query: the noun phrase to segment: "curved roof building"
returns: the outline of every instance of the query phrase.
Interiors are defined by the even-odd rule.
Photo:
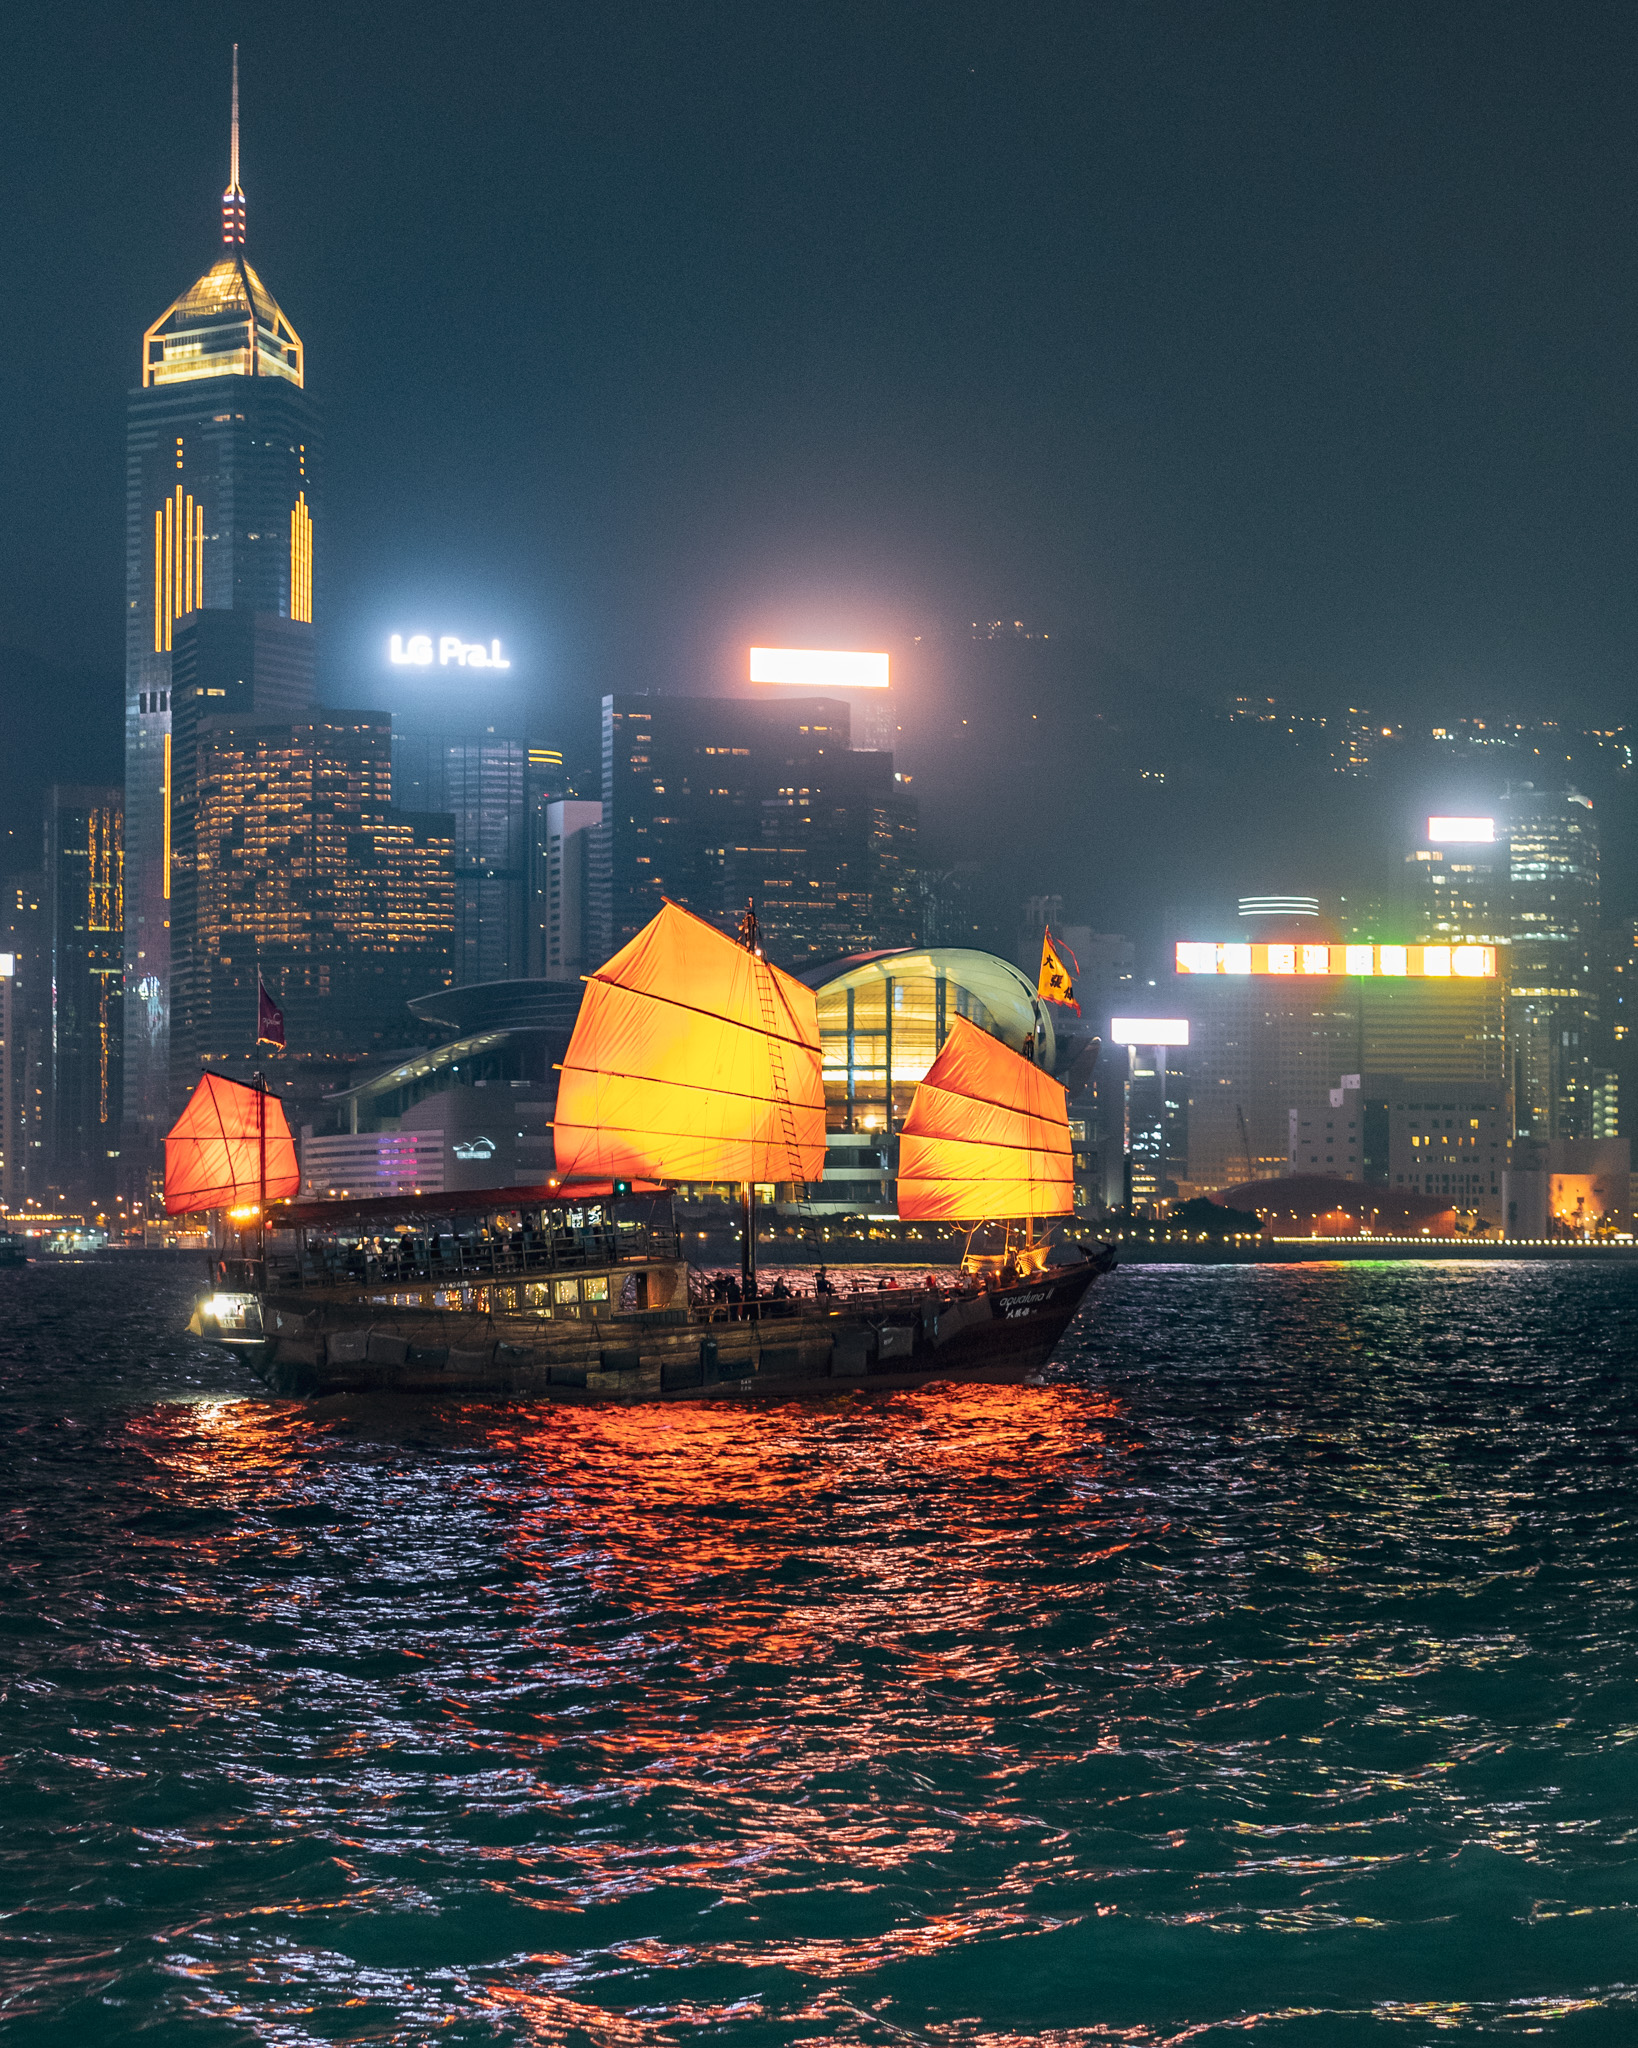
[[[872,1132],[890,1138],[907,1116],[915,1089],[942,1047],[953,1017],[962,1016],[1051,1072],[1057,1064],[1057,1033],[1051,1014],[1021,970],[1003,958],[974,948],[903,948],[850,956],[807,969],[797,977],[816,990],[824,1065],[828,1128],[834,1132]]]

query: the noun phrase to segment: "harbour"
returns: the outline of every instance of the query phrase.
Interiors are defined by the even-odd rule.
[[[1627,1778],[1635,1281],[1613,1266],[1120,1269],[1062,1345],[1048,1384],[830,1397],[743,1409],[267,1401],[226,1355],[183,1330],[196,1269],[181,1257],[132,1253],[2,1273],[7,1652],[0,1751],[11,1855],[0,1869],[5,2016],[16,2038],[587,2040],[958,2039],[974,2011],[1014,2039],[1441,2040],[1451,2031],[1618,2043],[1631,2029],[1620,1943],[1634,1877]]]

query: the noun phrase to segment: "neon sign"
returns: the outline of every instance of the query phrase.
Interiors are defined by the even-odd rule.
[[[1178,941],[1175,950],[1176,971],[1181,974],[1443,978],[1447,977],[1492,979],[1497,976],[1496,949],[1493,945],[1401,945],[1300,943],[1260,944]]]
[[[500,640],[494,637],[486,646],[482,643],[468,643],[454,635],[441,635],[436,640],[428,634],[401,635],[396,633],[389,638],[388,655],[391,664],[423,667],[456,665],[469,668],[510,669],[510,660],[502,654]]]

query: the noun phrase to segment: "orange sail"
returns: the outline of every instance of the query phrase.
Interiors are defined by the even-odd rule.
[[[897,1211],[904,1220],[973,1222],[985,1220],[1067,1215],[1073,1208],[1072,1156],[1064,1087],[963,1017],[957,1017],[932,1067],[918,1087],[900,1138]]]
[[[300,1192],[300,1173],[292,1138],[280,1099],[208,1071],[203,1075],[183,1113],[166,1138],[165,1207],[169,1214],[192,1213],[257,1201],[261,1190],[261,1160],[265,1146],[265,1193],[269,1200],[289,1198]],[[258,1119],[265,1112],[265,1132],[259,1140]]]
[[[824,1167],[825,1117],[816,999],[812,990],[669,901],[652,921],[589,980],[561,1073],[553,1128],[558,1175],[726,1182],[818,1181]]]

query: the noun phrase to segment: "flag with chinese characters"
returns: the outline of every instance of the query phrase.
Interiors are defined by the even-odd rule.
[[[283,1013],[258,977],[258,1018],[257,1041],[283,1048],[286,1042]]]
[[[1079,1005],[1075,998],[1074,981],[1047,928],[1043,935],[1043,947],[1037,991],[1040,998],[1072,1009],[1079,1015]]]

